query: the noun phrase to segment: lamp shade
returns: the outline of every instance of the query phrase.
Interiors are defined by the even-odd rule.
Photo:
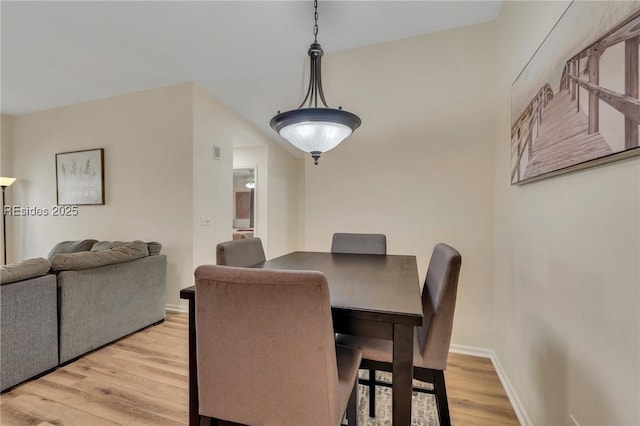
[[[360,126],[361,122],[360,118],[354,114],[340,109],[324,108],[303,108],[277,114],[271,121],[270,126],[293,145],[302,151],[318,155],[334,148]]]
[[[0,186],[3,187],[8,187],[12,185],[16,180],[16,178],[6,177],[0,177]]]
[[[341,124],[326,122],[303,122],[293,124],[283,127],[280,131],[280,135],[286,139],[299,149],[309,153],[315,151],[326,152],[332,149],[352,133],[351,129]]]

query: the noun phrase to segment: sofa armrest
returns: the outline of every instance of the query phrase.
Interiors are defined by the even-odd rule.
[[[39,374],[56,367],[58,363],[58,343],[56,277],[51,274],[2,285],[0,289],[0,303],[2,344],[0,346],[0,390],[4,390]]]
[[[21,281],[40,276],[43,276],[49,273],[51,266],[49,261],[43,258],[34,258],[25,260],[16,264],[5,265],[0,268],[0,282],[2,285],[14,282]]]

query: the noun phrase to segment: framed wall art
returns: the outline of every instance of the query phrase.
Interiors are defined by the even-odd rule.
[[[104,178],[104,148],[61,153],[56,154],[56,169],[57,205],[105,205]]]
[[[251,195],[252,195],[250,191],[244,191],[240,192],[235,192],[235,219],[250,219],[250,213],[252,204],[251,201]]]
[[[640,103],[638,99],[639,77],[640,12],[637,5],[630,2],[588,2],[574,1],[569,6],[512,85],[511,112],[511,184],[520,184],[640,155],[638,128],[640,121]]]

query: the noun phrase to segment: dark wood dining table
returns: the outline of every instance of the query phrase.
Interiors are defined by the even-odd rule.
[[[334,330],[339,333],[381,338],[393,341],[392,394],[393,426],[411,425],[411,410],[413,363],[413,343],[414,327],[421,325],[423,319],[416,256],[344,254],[298,251],[252,266],[254,268],[300,270],[314,270],[323,272],[329,284]],[[199,425],[198,404],[195,318],[195,286],[180,290],[180,298],[189,300],[189,425],[194,426]]]

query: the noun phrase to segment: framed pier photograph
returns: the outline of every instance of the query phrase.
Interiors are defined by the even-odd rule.
[[[586,2],[574,1],[569,6],[512,85],[511,114],[511,184],[520,184],[640,155],[638,128],[640,121],[639,70],[640,9],[631,2]]]

